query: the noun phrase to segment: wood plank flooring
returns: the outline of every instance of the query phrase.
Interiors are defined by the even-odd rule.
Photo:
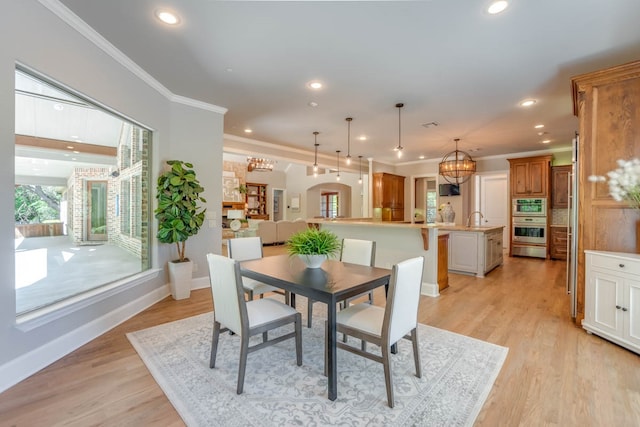
[[[547,425],[570,426],[640,426],[640,359],[638,355],[587,333],[572,322],[569,315],[569,300],[564,288],[565,262],[523,258],[505,258],[505,264],[482,279],[461,275],[450,275],[450,285],[439,298],[421,297],[420,322],[508,347],[508,357],[476,422],[476,426],[532,426]],[[127,340],[125,333],[210,311],[212,307],[210,290],[195,290],[189,300],[174,301],[169,297],[8,390],[0,395],[0,426],[88,426],[92,425],[179,426],[183,423]],[[265,256],[284,252],[283,247],[265,247]],[[381,289],[376,296],[376,303],[382,303],[384,299]]]

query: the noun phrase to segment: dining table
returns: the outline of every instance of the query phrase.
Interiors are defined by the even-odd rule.
[[[336,319],[338,303],[348,298],[362,294],[381,286],[388,288],[391,273],[390,269],[353,264],[331,259],[324,261],[320,268],[308,268],[298,257],[289,255],[277,255],[241,262],[240,267],[242,275],[290,292],[291,296],[290,300],[291,306],[295,308],[295,295],[298,294],[327,305],[327,352],[326,357],[328,381],[328,399],[334,401],[337,397],[337,372]]]

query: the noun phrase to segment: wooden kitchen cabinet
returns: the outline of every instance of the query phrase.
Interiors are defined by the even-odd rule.
[[[387,173],[373,173],[373,208],[382,208],[382,221],[404,221],[404,181],[406,177]]]
[[[548,197],[549,193],[549,182],[550,166],[552,155],[542,156],[512,159],[507,159],[510,163],[510,174],[511,180],[510,184],[512,197]]]
[[[567,242],[568,238],[567,231],[567,227],[552,226],[550,229],[551,230],[550,237],[550,259],[565,260],[567,259]]]
[[[551,179],[552,183],[551,188],[551,209],[564,209],[568,208],[569,198],[569,190],[570,174],[572,169],[572,165],[563,165],[561,166],[555,166],[551,168]]]
[[[636,253],[636,222],[639,218],[638,211],[621,202],[617,202],[610,196],[607,183],[594,183],[587,180],[590,175],[606,176],[608,172],[617,168],[617,159],[629,160],[640,156],[640,60],[574,77],[572,81],[574,110],[579,119],[579,147],[578,208],[579,227],[576,231],[577,241],[576,323],[580,322],[584,316],[585,274],[585,250],[591,250],[628,253]]]
[[[437,276],[438,290],[441,291],[449,287],[448,276],[448,246],[449,234],[440,234],[438,237],[438,255]]]

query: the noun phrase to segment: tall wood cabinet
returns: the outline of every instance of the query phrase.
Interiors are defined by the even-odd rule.
[[[382,221],[404,221],[404,183],[405,177],[381,172],[373,174],[373,208],[382,208]]]
[[[556,166],[552,167],[551,178],[552,183],[551,188],[551,208],[556,209],[568,208],[569,194],[569,174],[571,173],[572,165],[563,165],[561,166]]]
[[[607,172],[617,168],[616,160],[621,159],[628,160],[640,156],[640,60],[630,63],[578,76],[572,79],[574,106],[574,113],[579,117],[579,157],[578,228],[577,232],[578,246],[578,270],[576,287],[577,307],[576,319],[578,323],[584,318],[585,302],[585,250],[592,250],[631,253],[636,252],[636,222],[639,218],[638,211],[628,207],[625,203],[617,202],[609,195],[608,184],[587,181],[590,175],[606,176]]]
[[[541,156],[512,159],[507,159],[510,163],[511,193],[512,197],[548,197],[549,191],[549,181],[550,165],[552,156]]]

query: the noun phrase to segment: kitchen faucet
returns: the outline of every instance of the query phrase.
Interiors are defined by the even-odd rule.
[[[484,218],[482,213],[480,212],[482,211],[474,211],[470,214],[469,215],[467,221],[467,225],[465,225],[469,228],[471,226],[470,223],[472,216],[477,213],[480,215],[480,219],[482,219]]]

